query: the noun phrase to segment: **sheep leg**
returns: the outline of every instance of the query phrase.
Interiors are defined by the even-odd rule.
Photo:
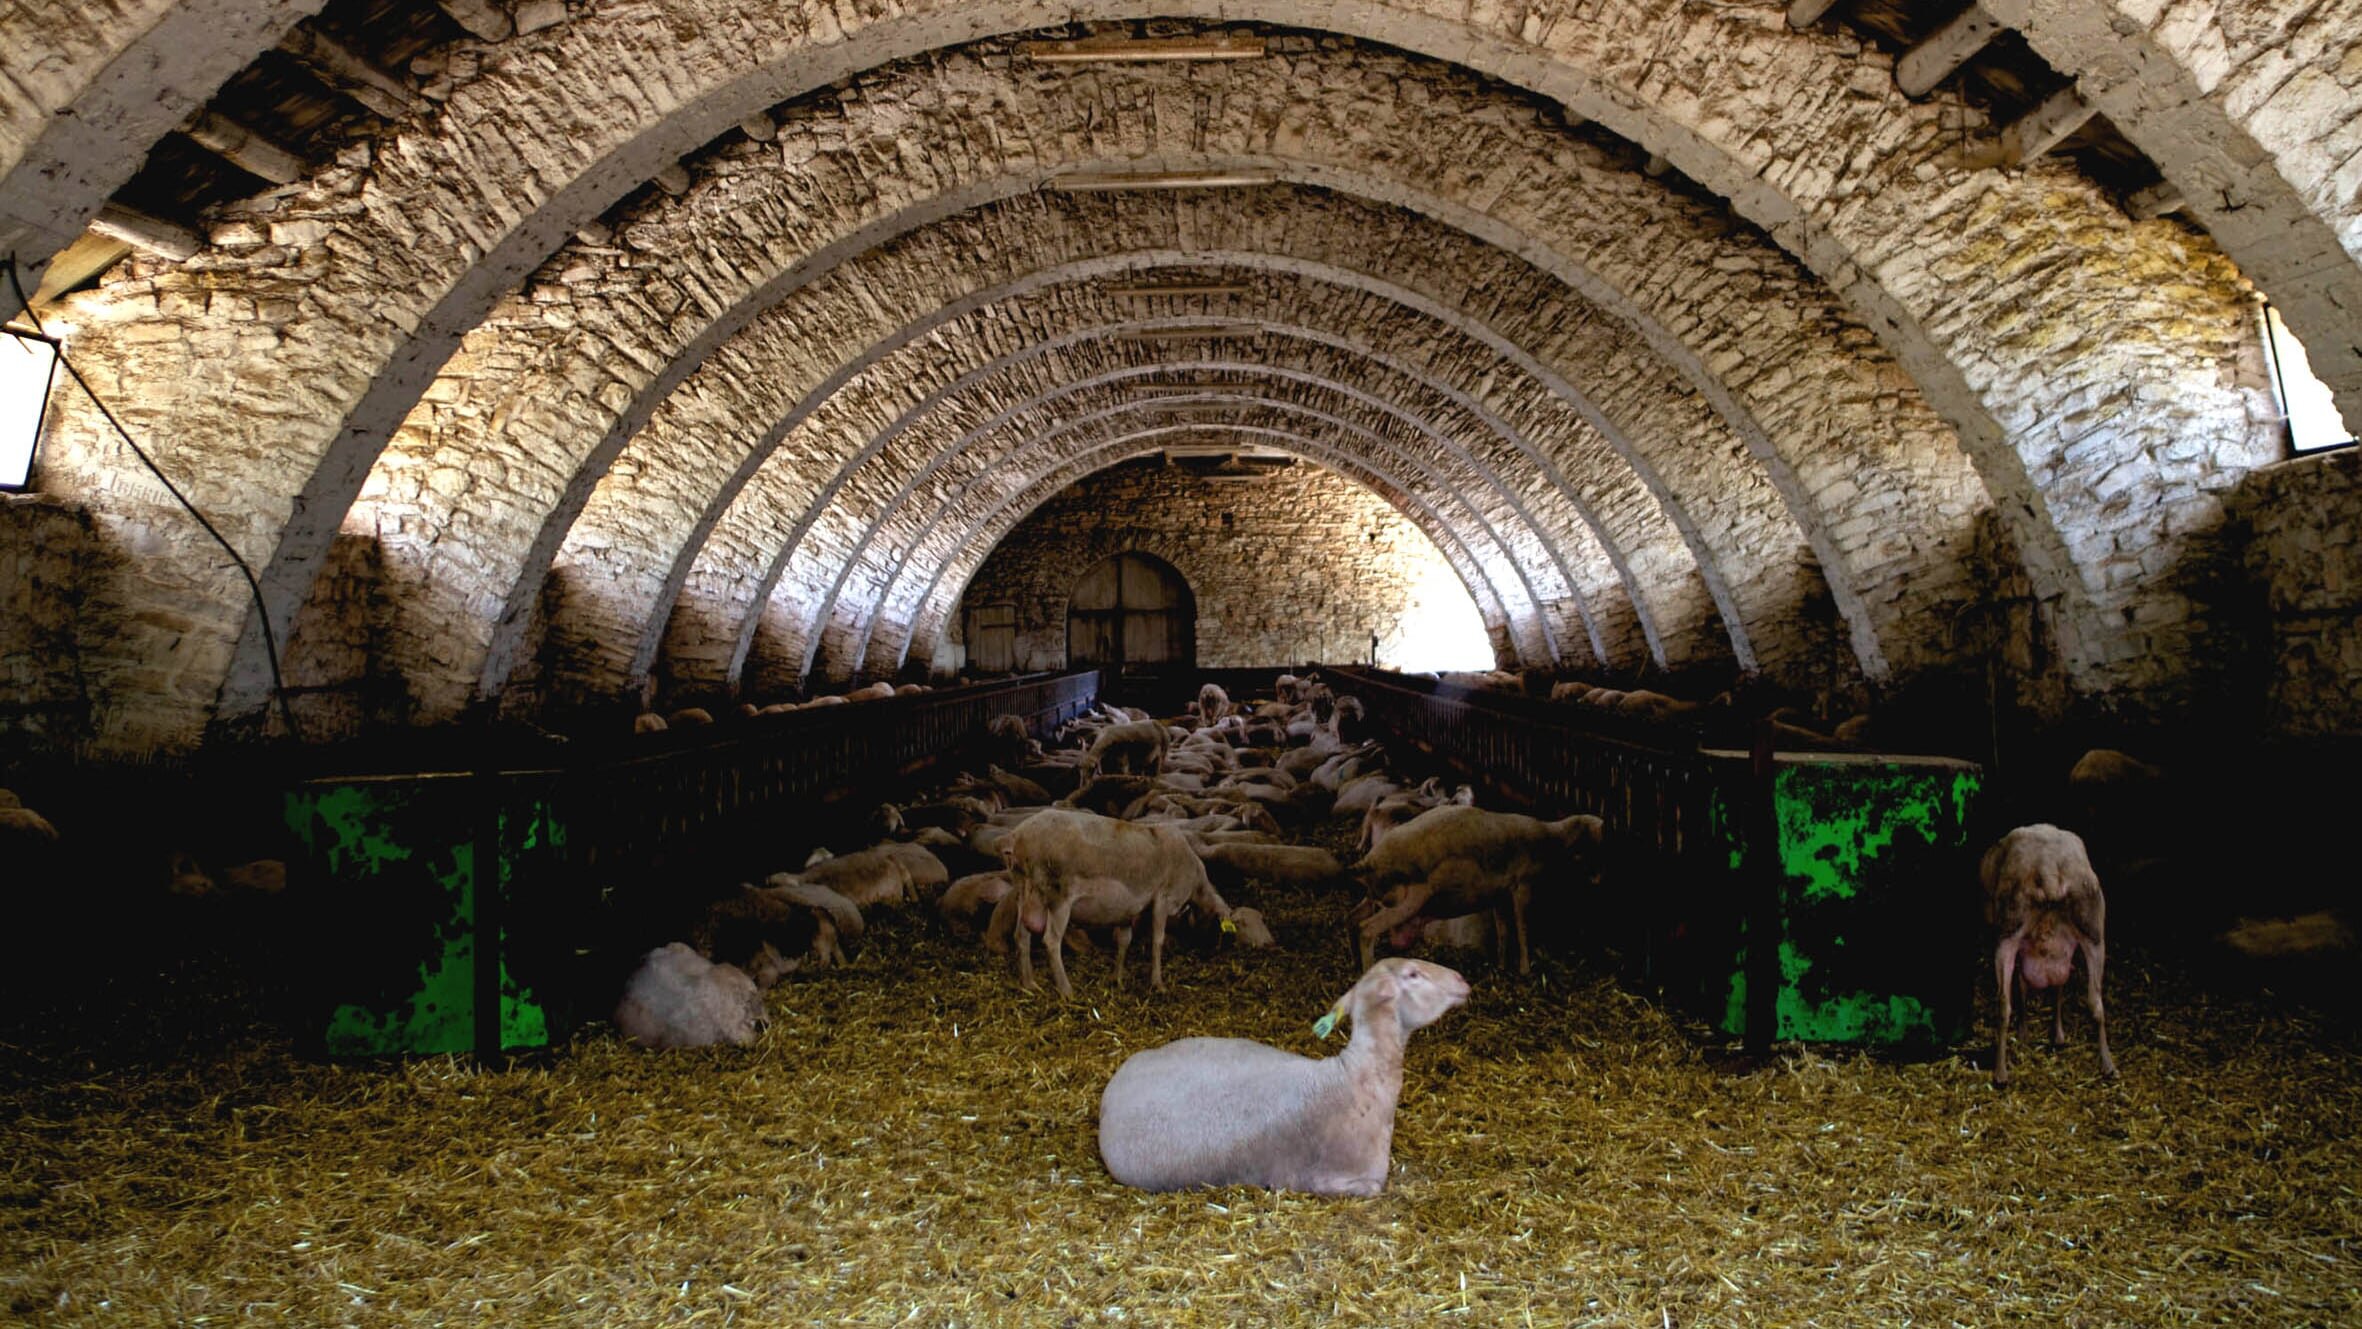
[[[2012,996],[2016,975],[2017,948],[2013,937],[2000,942],[1994,955],[2000,998],[1994,1061],[1993,1082],[1996,1087],[2006,1086],[2010,1081],[2008,1062],[2008,1042],[2012,1019]]]
[[[2105,958],[2104,942],[2085,938],[2080,943],[2086,961],[2088,1002],[2095,1024],[2100,1067],[2104,1078],[2113,1079],[2117,1077],[2117,1070],[2107,1043],[2102,987]]]
[[[1521,881],[1512,889],[1510,897],[1510,910],[1514,921],[1518,954],[1518,971],[1521,976],[1530,975],[1530,956],[1527,917],[1527,912],[1531,899],[1531,886]]]
[[[1161,957],[1165,940],[1170,907],[1160,895],[1151,909],[1151,973],[1150,977],[1151,991],[1162,991],[1161,970]]]
[[[1049,913],[1044,933],[1044,943],[1054,984],[1061,997],[1072,999],[1073,993],[1065,968],[1064,943],[1074,902],[1071,891]]]
[[[2053,1048],[2064,1048],[2066,1041],[2066,1033],[2063,1021],[2063,1011],[2067,984],[2063,982],[2054,990],[2052,1044]]]
[[[1116,927],[1113,931],[1115,940],[1114,963],[1115,986],[1120,991],[1124,988],[1126,960],[1134,929],[1131,924]]]
[[[1402,900],[1393,905],[1382,907],[1360,924],[1360,951],[1365,971],[1373,961],[1376,939],[1385,935],[1396,927],[1418,916],[1433,894],[1433,887],[1424,881],[1407,890]]]
[[[1021,900],[1016,909],[1016,921],[1011,933],[1015,946],[1020,989],[1026,991],[1036,990],[1037,984],[1034,976],[1031,957],[1033,941],[1033,934],[1023,921],[1023,905]],[[1052,955],[1056,953],[1053,945]]]

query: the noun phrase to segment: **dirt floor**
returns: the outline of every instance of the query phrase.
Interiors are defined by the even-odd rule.
[[[1128,1052],[1184,1035],[1241,1035],[1316,1054],[1310,1026],[1352,978],[1332,921],[1343,902],[1263,892],[1283,953],[1175,949],[1164,994],[1113,990],[1103,956],[1076,961],[1077,1001],[1017,992],[1003,969],[918,916],[882,921],[854,968],[790,982],[770,995],[774,1025],[751,1050],[637,1053],[595,1026],[557,1056],[501,1069],[439,1059],[354,1066],[308,1062],[202,993],[125,1013],[107,1035],[45,1027],[0,1036],[0,1319],[39,1324],[1087,1324],[1413,1323],[1443,1316],[1503,1325],[2362,1324],[2362,1067],[2346,1029],[2267,997],[2209,998],[2164,964],[2126,953],[2110,969],[2120,1083],[2098,1082],[2085,1024],[2063,1051],[2026,1039],[2018,1086],[1999,1094],[1971,1055],[1913,1064],[1790,1048],[1759,1064],[1584,967],[1549,959],[1523,980],[1469,958],[1474,999],[1412,1042],[1388,1192],[1373,1199],[1326,1199],[1238,1189],[1153,1196],[1115,1186],[1096,1158],[1093,1117],[1100,1088]]]

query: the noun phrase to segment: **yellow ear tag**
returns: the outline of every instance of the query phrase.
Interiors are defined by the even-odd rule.
[[[1220,921],[1220,932],[1227,934],[1236,934],[1239,930],[1238,926],[1231,918],[1225,918]]]

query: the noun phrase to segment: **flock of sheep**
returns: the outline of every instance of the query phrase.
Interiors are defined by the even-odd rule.
[[[1189,1039],[1133,1057],[1110,1082],[1100,1116],[1103,1154],[1117,1178],[1152,1189],[1240,1181],[1329,1192],[1372,1193],[1384,1185],[1404,1038],[1467,998],[1461,975],[1425,960],[1375,956],[1377,946],[1493,944],[1505,964],[1513,941],[1520,973],[1529,967],[1528,911],[1536,896],[1586,878],[1603,836],[1598,818],[1541,819],[1475,808],[1471,790],[1407,784],[1388,773],[1382,748],[1362,734],[1363,707],[1315,679],[1280,676],[1273,700],[1243,707],[1209,684],[1185,714],[1165,720],[1106,705],[1065,727],[1047,749],[1012,715],[993,722],[989,760],[925,802],[879,809],[880,844],[745,885],[712,906],[687,938],[650,953],[627,983],[614,1020],[627,1039],[654,1048],[751,1042],[764,1025],[761,991],[789,973],[838,965],[863,933],[865,912],[931,904],[948,929],[977,936],[986,955],[1010,955],[1021,987],[1034,987],[1033,940],[1039,936],[1057,992],[1073,995],[1065,956],[1089,932],[1112,941],[1114,982],[1124,984],[1134,931],[1147,929],[1149,988],[1161,990],[1168,931],[1208,927],[1257,949],[1275,944],[1257,911],[1233,907],[1222,893],[1250,879],[1335,893],[1365,970],[1325,1024],[1350,1018],[1354,1032],[1341,1056],[1313,1060],[1243,1040]],[[1360,818],[1362,858],[1349,866],[1327,849],[1281,842],[1283,833],[1345,815]],[[984,868],[954,879],[950,864]]]
[[[1312,677],[1279,676],[1272,699],[1240,705],[1212,684],[1178,717],[1104,705],[1062,728],[1047,747],[1008,714],[992,722],[983,761],[925,801],[879,808],[872,847],[833,856],[826,851],[712,904],[685,937],[646,954],[626,984],[613,1020],[626,1039],[651,1049],[751,1043],[766,1024],[762,992],[791,973],[841,966],[860,946],[869,914],[925,906],[1032,989],[1034,938],[1042,939],[1053,986],[1071,997],[1067,951],[1112,942],[1113,982],[1123,985],[1135,929],[1148,927],[1148,986],[1161,990],[1168,932],[1186,928],[1260,949],[1276,944],[1258,912],[1228,902],[1250,880],[1333,897],[1363,974],[1319,1029],[1350,1018],[1354,1033],[1341,1056],[1316,1060],[1238,1039],[1187,1039],[1133,1056],[1106,1086],[1100,1118],[1103,1157],[1119,1181],[1152,1189],[1239,1182],[1334,1193],[1373,1193],[1384,1185],[1405,1038],[1467,999],[1468,983],[1451,969],[1377,950],[1493,948],[1501,970],[1530,970],[1530,909],[1551,895],[1571,905],[1600,868],[1609,827],[1586,815],[1551,821],[1475,807],[1471,788],[1411,783],[1391,771],[1358,702]],[[2053,993],[2053,1039],[2063,1038],[2064,995],[2081,966],[2102,1075],[2116,1074],[2105,1021],[2106,901],[2082,838],[2053,824],[2011,830],[1980,863],[2000,1006],[1992,1079],[2009,1083],[2011,1018],[2031,993]],[[2093,824],[2106,827],[2097,800],[2144,806],[2161,773],[2123,754],[2098,749],[2078,764],[2069,784]],[[174,856],[168,889],[180,896],[276,897],[288,883],[284,865],[271,860],[208,872],[185,854]],[[2222,940],[2249,956],[2353,943],[2343,921],[2305,919],[2241,925]],[[57,829],[0,789],[0,843],[54,845]],[[1562,702],[1658,715],[1689,702],[1578,685]],[[1358,860],[1283,837],[1356,817]],[[703,712],[686,712],[669,725],[711,723]]]

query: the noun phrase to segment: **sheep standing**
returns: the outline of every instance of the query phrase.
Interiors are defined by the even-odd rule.
[[[1080,766],[1080,779],[1086,781],[1120,764],[1126,772],[1134,774],[1157,774],[1163,770],[1169,734],[1162,722],[1144,720],[1108,725],[1092,742]]]
[[[1199,718],[1205,725],[1211,725],[1233,712],[1233,704],[1224,689],[1210,682],[1201,687],[1197,700]]]
[[[2107,1042],[2102,991],[2105,960],[2105,900],[2080,836],[2051,824],[2033,824],[2012,831],[1985,853],[1980,868],[1988,921],[1999,929],[1994,960],[2001,1000],[1992,1080],[1997,1087],[2009,1084],[2008,1041],[2013,1016],[2012,993],[2020,982],[2027,991],[2055,990],[2053,1044],[2064,1042],[2063,1003],[2077,951],[2085,960],[2088,1005],[2095,1022],[2099,1061],[2103,1077],[2114,1078],[2117,1073]]]
[[[1103,1092],[1099,1117],[1100,1152],[1112,1176],[1120,1183],[1156,1192],[1236,1183],[1325,1194],[1375,1195],[1386,1185],[1406,1037],[1467,1000],[1470,986],[1458,972],[1425,962],[1391,957],[1371,967],[1333,1009],[1352,1018],[1354,1033],[1341,1056],[1311,1059],[1245,1039],[1187,1038],[1136,1054],[1125,1061]]]
[[[1507,939],[1513,925],[1521,975],[1531,971],[1527,917],[1535,888],[1547,879],[1571,877],[1582,857],[1600,846],[1604,823],[1596,816],[1572,816],[1556,822],[1450,804],[1424,813],[1392,832],[1354,867],[1370,896],[1348,916],[1357,931],[1357,951],[1365,966],[1372,960],[1377,939],[1420,919],[1446,918],[1484,911],[1494,914],[1495,934],[1505,962]]]
[[[1221,921],[1231,918],[1231,909],[1214,890],[1203,865],[1184,834],[1165,826],[1142,826],[1076,810],[1050,809],[1034,815],[1014,831],[1005,845],[1022,930],[1017,936],[1020,986],[1032,988],[1031,935],[1042,933],[1054,983],[1061,996],[1073,996],[1065,970],[1062,942],[1071,921],[1117,927],[1119,985],[1132,922],[1145,912],[1151,917],[1151,989],[1161,989],[1161,958],[1170,915],[1185,905],[1199,905]]]
[[[751,977],[732,965],[713,965],[683,943],[675,942],[649,953],[627,984],[614,1014],[614,1023],[628,1041],[652,1049],[699,1047],[722,1043],[742,1046],[750,1043],[767,1023],[760,995]]]

